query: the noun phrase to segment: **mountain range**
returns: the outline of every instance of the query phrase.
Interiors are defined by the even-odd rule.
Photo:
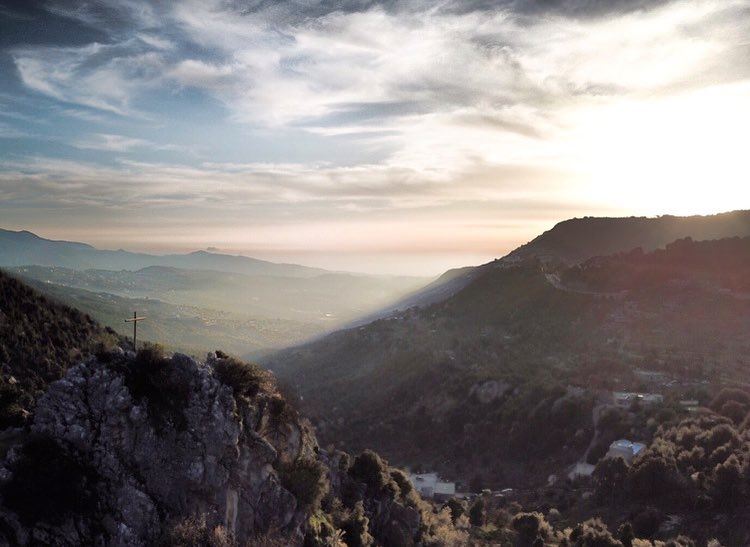
[[[312,277],[326,273],[331,273],[325,270],[292,264],[279,264],[239,255],[229,255],[201,250],[185,254],[154,255],[143,253],[136,253],[123,250],[101,250],[85,243],[51,240],[43,238],[29,231],[13,231],[0,229],[0,266],[5,267],[32,265],[62,267],[80,270],[91,269],[116,270],[136,270],[152,266],[164,266],[176,268],[217,271],[250,275],[266,275],[299,278]]]
[[[230,293],[264,276],[158,266],[122,271],[25,265],[11,269],[53,298],[0,271],[0,423],[0,539],[10,544],[197,545],[420,545],[442,547],[461,545],[691,547],[697,543],[679,533],[688,533],[705,544],[745,545],[748,539],[750,394],[745,390],[750,351],[750,216],[741,212],[704,219],[579,219],[559,224],[538,241],[481,267],[455,270],[405,300],[410,307],[385,306],[379,318],[264,358],[285,387],[263,369],[216,351],[202,361],[149,346],[134,354],[129,342],[62,300],[113,312],[136,301],[153,304],[153,313],[204,314],[206,309],[148,299],[155,292],[193,300],[219,283]],[[396,464],[436,472],[455,482],[472,500],[427,501],[420,498],[409,477],[366,448],[376,448]],[[638,439],[643,452],[631,461],[604,457],[614,439]],[[637,398],[627,408],[612,402],[617,392],[658,393],[656,404]],[[590,252],[564,242],[575,232],[596,234]],[[590,479],[567,478],[568,469],[592,465]],[[290,401],[309,414],[316,432]]]
[[[709,383],[732,385],[745,381],[750,350],[750,299],[747,291],[750,213],[742,211],[709,217],[676,217],[609,219],[577,219],[564,222],[500,260],[445,277],[439,298],[435,286],[406,301],[412,305],[384,315],[379,319],[275,354],[262,361],[282,379],[296,384],[305,410],[313,417],[322,439],[350,449],[372,446],[400,465],[426,465],[469,483],[473,478],[492,487],[545,481],[548,475],[579,460],[594,430],[591,414],[596,391],[637,390],[644,387],[636,371],[642,369],[665,375],[689,392]]]
[[[533,257],[549,262],[556,262],[571,265],[596,256],[602,256],[637,248],[648,251],[660,248],[677,239],[688,237],[698,240],[707,240],[750,235],[750,211],[739,210],[712,215],[641,217],[587,217],[570,219],[558,223],[552,228],[497,260],[481,266],[457,268],[447,272],[423,288],[412,293],[372,318],[384,317],[397,310],[404,310],[414,306],[423,306],[444,300],[470,283],[484,271],[501,263],[505,264]]]
[[[394,276],[375,276],[330,271],[291,264],[278,264],[247,257],[200,251],[187,254],[157,255],[97,249],[84,243],[48,240],[26,231],[16,232],[0,229],[0,267],[32,284],[39,290],[78,307],[121,334],[128,334],[121,317],[132,310],[150,311],[150,325],[144,327],[145,340],[156,340],[172,348],[198,354],[212,348],[217,340],[225,340],[227,350],[244,355],[301,342],[343,326],[368,314],[374,313],[425,284],[428,280],[416,277]]]

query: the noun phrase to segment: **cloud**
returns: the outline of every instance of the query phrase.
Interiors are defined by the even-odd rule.
[[[129,33],[117,32],[112,43],[75,47],[19,49],[13,54],[23,82],[30,87],[55,98],[122,114],[130,113],[134,99],[144,90],[182,86],[200,89],[216,96],[231,108],[235,119],[255,125],[276,126],[305,123],[338,116],[342,126],[352,105],[413,104],[430,111],[480,107],[492,117],[505,106],[521,103],[541,109],[583,98],[638,92],[648,93],[699,77],[706,66],[732,55],[741,63],[741,52],[731,51],[747,28],[749,16],[738,1],[664,2],[627,1],[600,3],[569,1],[446,2],[436,6],[427,2],[260,2],[227,4],[219,1],[181,2],[158,14],[147,4],[103,2],[95,11],[56,9],[95,25],[114,9],[119,15],[110,19],[131,25]],[[609,17],[582,20],[565,15],[605,11]]]
[[[58,199],[67,204],[97,203],[102,206],[121,208],[200,204],[210,209],[246,211],[248,207],[264,208],[273,205],[305,207],[316,203],[328,210],[351,210],[354,203],[361,210],[415,209],[449,205],[458,201],[495,201],[522,198],[528,201],[558,199],[560,204],[567,199],[550,191],[548,178],[557,177],[562,185],[565,174],[537,166],[473,164],[462,171],[450,174],[378,165],[364,165],[341,167],[322,164],[224,163],[206,163],[196,166],[123,160],[112,166],[43,157],[0,162],[0,188],[13,189],[12,199],[26,204]],[[120,151],[147,145],[141,141],[110,135],[101,137],[102,149]],[[462,179],[463,185],[451,184],[456,179]],[[525,189],[519,193],[516,184],[522,184]]]
[[[134,44],[132,39],[115,45],[95,43],[80,47],[39,47],[16,49],[12,54],[22,82],[31,89],[63,102],[71,103],[124,116],[143,115],[131,106],[134,99],[158,79],[163,66],[163,61],[158,52],[145,49],[142,44]]]
[[[135,148],[156,147],[152,142],[143,139],[127,137],[120,135],[99,133],[85,140],[75,141],[71,144],[76,148],[99,150],[125,152]]]
[[[510,215],[514,205],[529,214],[556,219],[555,208],[592,212],[636,206],[649,190],[653,207],[670,208],[675,194],[703,204],[698,178],[724,178],[722,204],[748,170],[736,144],[749,121],[746,93],[750,72],[750,11],[745,0],[619,0],[385,1],[357,0],[188,0],[175,2],[53,2],[54,15],[100,31],[103,36],[85,44],[15,45],[9,50],[24,88],[57,104],[50,111],[108,125],[105,133],[93,134],[81,128],[67,141],[76,147],[109,151],[130,159],[107,166],[37,157],[4,162],[0,169],[0,191],[7,203],[36,208],[43,202],[139,215],[159,208],[159,214],[211,220],[268,223],[353,219],[414,218],[414,222],[466,224],[473,213],[488,223],[493,215]],[[178,162],[169,154],[158,164],[154,151],[177,150],[169,141],[191,140],[203,155]],[[264,156],[286,159],[263,164]]]

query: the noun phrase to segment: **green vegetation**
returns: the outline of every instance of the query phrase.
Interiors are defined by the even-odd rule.
[[[84,311],[103,325],[107,325],[123,336],[132,337],[132,325],[123,322],[123,317],[134,310],[147,317],[138,327],[139,340],[162,343],[177,351],[202,356],[213,347],[221,347],[239,356],[265,350],[286,344],[300,342],[323,332],[322,326],[303,321],[256,317],[193,305],[175,304],[151,297],[136,298],[45,282],[27,277],[22,277],[28,284],[49,297]],[[26,274],[32,268],[24,268],[16,271]]]
[[[170,425],[181,432],[185,427],[184,409],[188,401],[190,390],[190,378],[184,376],[174,360],[165,356],[163,348],[156,345],[148,344],[139,350],[133,361],[117,356],[112,356],[108,366],[122,370],[126,385],[133,399],[138,402],[146,400],[149,418],[158,430]]]
[[[423,466],[469,485],[476,478],[490,488],[544,484],[550,474],[558,474],[587,454],[593,465],[604,455],[612,441],[624,437],[650,442],[658,426],[685,413],[676,400],[679,393],[707,404],[711,384],[744,381],[750,361],[750,299],[734,291],[745,274],[750,238],[699,243],[681,241],[657,253],[632,253],[591,260],[579,267],[529,260],[483,268],[468,286],[443,302],[421,309],[414,309],[277,354],[263,361],[283,380],[296,386],[303,401],[303,409],[319,423],[322,440],[355,452],[370,447],[402,465]],[[591,450],[586,451],[595,433],[593,414],[601,395],[614,390],[642,391],[651,389],[635,372],[641,369],[658,372],[682,387],[666,405],[629,412],[605,411]],[[735,421],[744,418],[747,402],[731,400],[723,411]],[[597,271],[623,271],[617,283],[609,287],[593,281]]]
[[[316,460],[305,458],[299,458],[288,464],[282,464],[279,474],[282,484],[285,488],[295,495],[299,504],[304,508],[316,510],[329,487],[326,477],[326,470],[324,465]]]
[[[112,348],[120,341],[113,331],[101,327],[89,316],[76,309],[60,304],[46,297],[14,278],[0,271],[0,428],[22,425],[33,410],[35,400],[50,383],[60,378],[69,367],[102,347]]]
[[[631,500],[658,504],[665,510],[713,509],[726,512],[750,501],[750,440],[744,415],[739,425],[728,416],[706,412],[673,424],[665,424],[659,428],[649,448],[628,467],[617,460],[601,460],[595,474],[597,492],[601,499],[614,499],[616,493],[620,500],[626,494]],[[716,399],[717,406],[727,409],[727,402],[737,400],[747,401],[748,393],[737,390],[724,390]]]
[[[247,363],[219,352],[217,355],[218,359],[214,366],[215,373],[220,381],[233,389],[233,393],[236,398],[245,398],[250,399],[254,397],[262,390],[266,390],[270,389],[271,381],[268,372],[256,365],[251,363]]]

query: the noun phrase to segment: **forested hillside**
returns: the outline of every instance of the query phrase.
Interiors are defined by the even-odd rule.
[[[132,354],[125,343],[74,309],[52,302],[13,278],[1,274],[3,363],[3,428],[3,457],[0,461],[0,539],[8,544],[199,545],[228,547],[242,545],[305,545],[339,547],[360,545],[450,547],[461,545],[694,547],[693,541],[682,535],[665,543],[645,538],[667,538],[686,531],[702,541],[718,536],[733,546],[748,538],[744,526],[726,527],[711,517],[746,520],[744,505],[750,495],[747,438],[750,395],[740,390],[723,390],[700,415],[687,419],[670,407],[609,412],[590,428],[586,422],[598,403],[590,390],[573,384],[580,370],[573,359],[544,360],[545,348],[570,347],[570,353],[601,349],[591,342],[574,343],[576,328],[594,329],[621,299],[589,288],[569,288],[538,261],[497,269],[443,304],[367,328],[357,329],[361,354],[383,358],[383,349],[405,358],[382,365],[373,360],[349,382],[338,382],[325,371],[300,377],[297,387],[313,404],[333,395],[339,420],[320,421],[327,439],[336,434],[348,445],[365,444],[356,437],[364,431],[376,442],[389,436],[400,441],[384,446],[401,460],[411,457],[453,473],[472,473],[473,491],[500,480],[519,488],[513,502],[485,493],[444,503],[422,500],[406,475],[369,450],[352,457],[334,447],[321,448],[310,425],[282,395],[272,374],[217,351],[201,362],[180,354],[168,356],[152,345]],[[651,447],[630,466],[599,458],[590,488],[569,480],[547,489],[539,488],[535,476],[582,454],[592,433],[603,442],[615,433],[647,435]],[[435,347],[434,352],[412,352],[395,335],[399,323],[411,325],[409,334]],[[715,257],[713,246],[693,245],[690,250]],[[457,335],[440,345],[438,331],[449,328]],[[465,324],[447,321],[451,311],[467,319]],[[684,520],[667,528],[667,512]],[[502,351],[513,366],[496,366]],[[627,367],[611,368],[627,375]],[[607,384],[603,374],[593,381]]]
[[[279,376],[297,384],[306,409],[316,418],[323,438],[351,447],[373,446],[401,464],[433,466],[468,482],[475,474],[495,486],[528,482],[530,476],[538,480],[580,459],[593,434],[592,411],[601,392],[644,388],[637,371],[644,368],[674,380],[674,385],[708,398],[706,383],[731,385],[745,381],[750,347],[750,300],[735,282],[748,270],[740,259],[715,266],[717,255],[746,256],[750,239],[737,239],[701,243],[679,242],[653,254],[633,253],[559,269],[534,259],[488,269],[471,284],[444,302],[328,336],[317,342],[279,354],[267,363]],[[609,264],[625,277],[608,285],[593,274],[603,270],[597,264]]]
[[[683,217],[672,216],[615,218],[599,217],[588,217],[565,220],[507,255],[488,264],[471,268],[460,268],[448,271],[437,280],[401,300],[380,313],[377,317],[385,317],[393,310],[404,310],[414,306],[425,306],[443,301],[468,285],[487,270],[502,264],[514,263],[532,258],[538,258],[545,262],[571,265],[583,262],[594,257],[630,251],[637,248],[648,251],[658,249],[678,239],[710,240],[724,238],[750,236],[750,211],[745,210],[705,216],[698,215]]]
[[[35,400],[50,383],[61,378],[68,368],[99,348],[113,345],[118,339],[114,332],[103,328],[90,317],[76,309],[61,304],[42,295],[16,279],[0,271],[0,429],[12,425],[21,425],[33,409]]]

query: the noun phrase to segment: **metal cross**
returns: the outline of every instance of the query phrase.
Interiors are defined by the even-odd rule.
[[[137,340],[137,323],[142,320],[147,318],[144,316],[139,317],[135,311],[133,313],[133,317],[125,320],[125,322],[133,322],[133,342],[134,350],[138,351],[137,350],[136,342]]]

